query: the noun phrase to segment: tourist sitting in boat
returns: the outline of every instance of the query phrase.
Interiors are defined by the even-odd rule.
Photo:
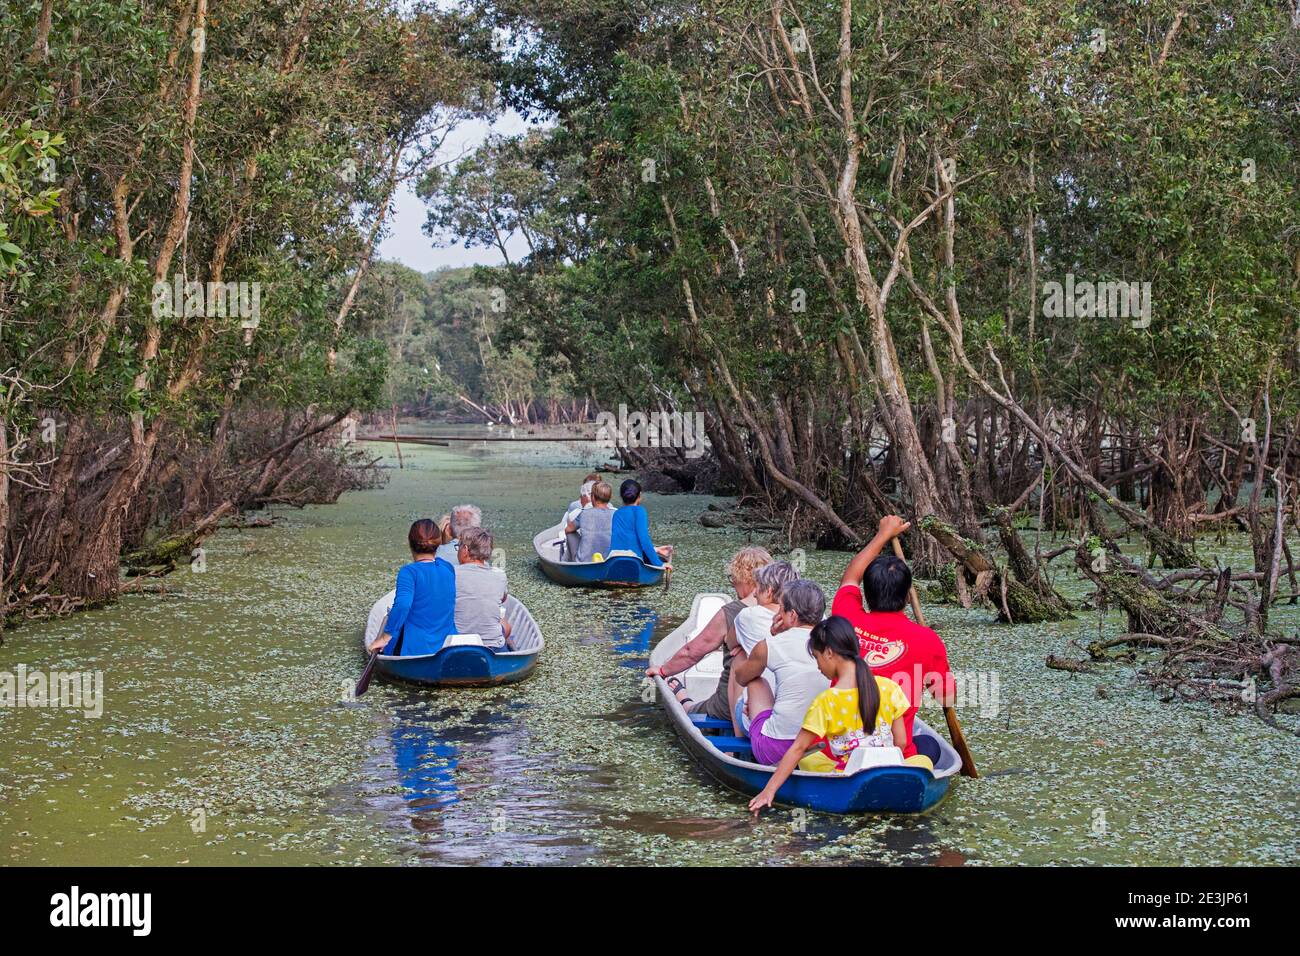
[[[736,736],[747,736],[749,731],[749,722],[744,702],[744,686],[736,680],[736,669],[745,661],[758,643],[767,639],[771,632],[771,625],[779,606],[781,591],[786,584],[798,578],[798,573],[788,561],[777,561],[755,570],[755,604],[743,610],[737,615],[732,637],[727,642],[733,656],[731,677],[728,689],[728,716],[732,721]],[[765,677],[771,678],[771,674],[766,672]]]
[[[569,504],[561,523],[563,528],[567,528],[581,511],[591,507],[591,493],[595,484],[601,480],[599,473],[592,472],[585,477],[579,489],[579,498]],[[566,532],[560,560],[572,561],[579,560],[577,556],[580,544],[579,537],[576,532]]]
[[[410,656],[432,654],[441,648],[447,636],[455,631],[456,574],[452,564],[437,557],[440,533],[435,521],[426,518],[413,522],[407,536],[412,560],[397,572],[395,598],[381,633],[367,648],[372,652],[379,650],[390,656]]]
[[[758,763],[778,765],[799,736],[804,717],[815,698],[830,686],[830,678],[825,676],[808,649],[811,630],[821,622],[825,609],[825,596],[815,582],[804,578],[787,582],[781,589],[778,609],[773,617],[768,636],[755,644],[744,661],[734,664],[733,674],[737,682],[744,687],[745,716],[748,720],[751,750]]]
[[[591,505],[591,490],[596,482],[602,481],[602,476],[596,472],[591,472],[584,478],[580,486],[579,498],[569,504],[565,513],[565,523],[572,519],[573,514]]]
[[[736,646],[734,625],[737,617],[743,610],[757,604],[755,572],[774,561],[766,549],[751,546],[742,549],[732,556],[727,568],[728,580],[736,596],[735,600],[723,606],[694,638],[689,641],[658,669],[647,669],[646,677],[662,676],[688,713],[700,713],[720,720],[729,720],[733,718],[729,687],[733,659],[731,649]],[[723,656],[723,667],[715,691],[707,699],[697,702],[687,696],[684,684],[674,676],[692,668],[709,654],[721,648]]]
[[[820,675],[831,684],[814,697],[799,722],[797,734],[781,756],[777,768],[762,791],[749,802],[749,809],[756,815],[774,801],[777,792],[796,768],[817,772],[836,772],[844,770],[853,751],[862,747],[899,748],[893,762],[901,761],[901,750],[906,738],[903,717],[910,705],[901,688],[891,680],[873,675],[860,655],[854,627],[843,617],[833,616],[813,626],[805,642],[805,653],[811,656]],[[760,741],[756,735],[754,751],[757,758]],[[923,756],[918,756],[914,762],[929,761]]]
[[[670,545],[654,546],[649,531],[648,513],[642,504],[642,489],[640,483],[633,479],[626,479],[620,487],[620,497],[624,506],[616,510],[611,527],[610,553],[607,557],[626,555],[636,557],[652,567],[663,567],[667,572],[672,570],[671,558],[674,548]]]
[[[449,513],[445,513],[436,519],[436,523],[440,531],[440,545],[450,543],[453,539],[450,528],[450,523],[451,517]]]
[[[580,562],[590,562],[603,559],[611,550],[612,526],[616,511],[610,505],[613,493],[612,488],[606,481],[596,481],[590,491],[591,506],[577,511],[565,528],[566,535],[576,534],[578,538],[576,560]]]
[[[490,566],[494,541],[491,532],[481,527],[471,527],[462,531],[455,574],[455,616],[456,634],[477,634],[486,648],[499,651],[507,646],[510,632],[509,622],[505,620],[505,605],[507,597],[507,579],[505,571]]]
[[[890,678],[902,688],[911,705],[903,720],[906,733],[905,758],[918,753],[913,737],[913,722],[924,688],[944,706],[955,704],[955,688],[944,642],[934,631],[911,620],[904,611],[912,584],[912,571],[904,560],[894,555],[881,553],[893,539],[910,529],[910,523],[894,514],[881,518],[877,535],[850,561],[832,602],[832,614],[848,619],[857,634],[861,655],[876,675]],[[937,758],[937,750],[927,756]]]
[[[451,540],[443,544],[439,547],[436,555],[454,566],[458,563],[457,555],[460,537],[463,531],[471,527],[480,527],[482,523],[482,512],[477,506],[470,504],[463,504],[452,508],[450,515],[450,524]]]

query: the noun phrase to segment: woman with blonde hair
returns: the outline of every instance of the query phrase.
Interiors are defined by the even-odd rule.
[[[699,713],[720,719],[731,719],[728,691],[732,658],[727,646],[735,644],[734,621],[741,611],[755,603],[755,572],[774,561],[767,549],[752,546],[741,549],[733,555],[727,566],[727,578],[738,599],[723,606],[700,632],[659,668],[646,670],[646,676],[663,676],[688,712]],[[715,693],[705,700],[696,703],[687,697],[683,683],[672,676],[688,670],[710,653],[723,648],[724,666]]]

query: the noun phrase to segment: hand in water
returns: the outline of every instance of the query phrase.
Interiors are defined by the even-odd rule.
[[[760,794],[754,797],[749,803],[748,807],[757,820],[760,812],[763,807],[772,807],[774,796],[766,787]]]

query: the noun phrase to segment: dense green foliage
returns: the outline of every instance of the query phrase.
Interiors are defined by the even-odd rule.
[[[438,184],[434,213],[473,242],[511,224],[544,238],[525,261],[502,268],[493,280],[509,292],[508,322],[570,364],[603,403],[706,410],[714,447],[743,490],[784,513],[799,505],[809,528],[856,538],[884,509],[942,516],[978,540],[990,507],[1025,501],[1038,483],[1049,523],[1093,522],[1099,499],[1172,563],[1186,559],[1176,544],[1210,521],[1235,519],[1257,531],[1257,560],[1267,565],[1271,538],[1252,486],[1296,500],[1300,249],[1292,221],[1300,196],[1300,35],[1283,6],[1045,0],[1020,4],[736,1],[703,4],[605,5],[583,30],[584,3],[559,1],[536,8],[484,1],[479,14],[528,38],[497,69],[508,98],[555,120],[544,136],[491,144]],[[1107,283],[1149,289],[1150,315],[1054,315],[1051,284],[1078,282],[1107,298]],[[526,183],[527,189],[482,190],[483,183]],[[474,211],[469,195],[496,208]]]
[[[4,375],[0,403],[0,602],[20,611],[51,589],[63,600],[99,600],[116,592],[118,555],[159,534],[208,528],[221,514],[271,501],[328,500],[349,484],[336,426],[351,412],[383,403],[388,347],[360,327],[352,308],[398,184],[422,174],[447,130],[463,117],[485,113],[492,96],[475,58],[490,46],[487,35],[460,16],[426,5],[367,0],[342,6],[311,0],[99,0],[69,5],[39,0],[0,4],[0,55],[7,65],[0,106],[0,370]]]

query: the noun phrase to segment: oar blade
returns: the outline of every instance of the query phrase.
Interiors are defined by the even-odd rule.
[[[379,651],[372,652],[366,665],[356,684],[354,692],[354,697],[359,698],[366,692],[371,682],[379,653]]]

